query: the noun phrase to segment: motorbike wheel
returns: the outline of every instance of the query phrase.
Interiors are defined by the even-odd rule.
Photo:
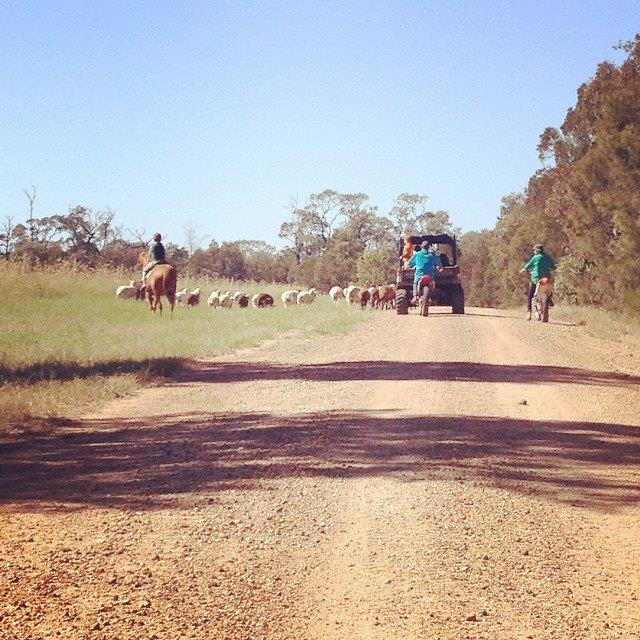
[[[540,321],[544,323],[548,323],[549,319],[549,310],[548,299],[544,296],[543,299],[539,301],[539,305],[538,316]]]
[[[426,317],[429,315],[429,298],[428,293],[424,293],[420,298],[419,305],[419,312],[421,316]]]

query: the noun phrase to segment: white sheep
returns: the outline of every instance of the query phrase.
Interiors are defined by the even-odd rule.
[[[340,299],[345,297],[342,288],[338,286],[332,286],[329,292],[329,295],[334,303],[337,305]]]
[[[186,288],[177,292],[176,291],[176,296],[175,298],[177,307],[178,306],[183,306],[186,301],[188,295],[188,291]]]
[[[116,291],[116,299],[128,299],[135,298],[137,290],[136,283],[135,281],[131,281],[129,285],[119,286]]]
[[[226,291],[223,295],[219,297],[219,306],[222,308],[230,308],[233,306],[234,300],[230,292]]]
[[[300,306],[306,304],[311,304],[314,302],[316,295],[313,290],[299,292],[296,299],[297,305]]]
[[[220,306],[221,290],[214,290],[210,295],[207,300],[207,305],[208,303],[209,308],[216,308]]]
[[[296,305],[297,301],[297,297],[299,293],[299,290],[286,290],[281,294],[281,298],[282,302],[285,307]]]

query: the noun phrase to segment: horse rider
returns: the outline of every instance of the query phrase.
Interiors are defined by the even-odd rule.
[[[535,294],[537,285],[540,279],[546,277],[552,279],[551,271],[556,269],[556,264],[548,253],[545,252],[542,244],[536,244],[533,248],[533,255],[527,262],[521,270],[520,273],[530,272],[530,281],[527,296],[527,320],[531,320],[532,314],[532,301]],[[549,306],[553,306],[552,294],[549,298]]]
[[[153,242],[150,247],[149,254],[151,259],[144,267],[142,273],[142,279],[143,287],[146,283],[146,279],[150,271],[157,265],[166,263],[166,254],[165,249],[161,241],[162,238],[160,233],[155,233],[153,237]]]

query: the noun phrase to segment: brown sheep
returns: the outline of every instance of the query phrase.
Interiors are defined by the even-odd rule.
[[[374,288],[370,295],[370,301],[371,307],[377,309],[379,306],[380,300],[380,296],[379,292],[377,288]]]
[[[392,308],[395,301],[395,292],[392,288],[387,285],[383,285],[378,287],[379,301],[379,306],[384,309]]]
[[[236,297],[236,302],[241,308],[245,308],[249,305],[249,300],[248,296],[244,294],[241,294]]]
[[[145,287],[142,283],[141,281],[136,281],[134,284],[135,292],[135,296],[134,296],[136,300],[145,300],[146,296]]]
[[[197,307],[200,302],[200,289],[197,289],[188,294],[187,299],[187,307]]]
[[[369,302],[371,295],[368,290],[363,290],[361,296],[360,300],[360,304],[362,309],[365,309],[367,305]]]
[[[274,303],[273,297],[269,294],[265,293],[260,293],[254,295],[252,299],[252,303],[255,308],[260,308],[273,307]]]

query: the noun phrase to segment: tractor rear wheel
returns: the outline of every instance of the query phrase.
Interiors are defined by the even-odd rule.
[[[399,315],[408,315],[409,303],[408,294],[405,289],[397,288],[395,294],[395,299],[396,313]]]
[[[464,314],[465,312],[464,292],[463,292],[462,288],[456,288],[451,292],[452,312],[454,314]]]

